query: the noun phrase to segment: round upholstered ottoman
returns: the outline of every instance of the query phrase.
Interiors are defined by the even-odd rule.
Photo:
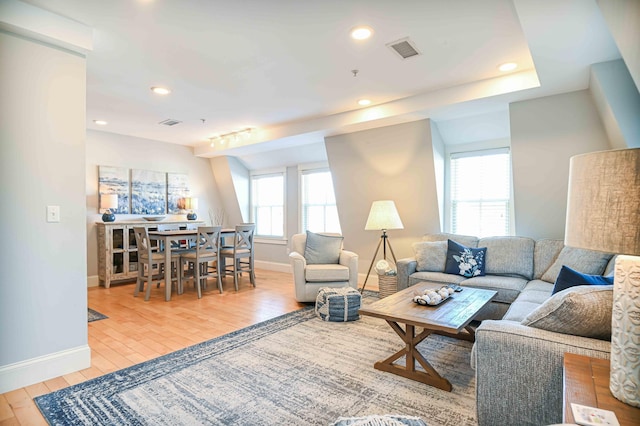
[[[315,308],[316,315],[324,321],[341,322],[358,320],[360,316],[358,312],[361,305],[361,296],[359,291],[351,287],[334,288],[324,287],[318,291]]]

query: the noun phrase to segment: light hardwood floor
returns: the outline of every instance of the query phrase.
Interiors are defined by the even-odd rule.
[[[95,321],[88,324],[88,342],[91,349],[91,364],[90,368],[39,383],[0,395],[0,425],[47,425],[33,401],[34,397],[67,387],[210,339],[306,306],[295,301],[292,274],[260,270],[256,274],[256,288],[252,287],[246,275],[241,279],[239,291],[235,293],[232,278],[223,279],[224,293],[220,295],[214,281],[210,281],[201,299],[197,299],[196,291],[190,283],[185,288],[185,293],[179,296],[174,294],[170,302],[164,302],[164,287],[153,287],[151,299],[145,303],[143,294],[133,298],[133,284],[114,285],[110,288],[96,287],[88,289],[88,307],[108,316],[106,320]]]

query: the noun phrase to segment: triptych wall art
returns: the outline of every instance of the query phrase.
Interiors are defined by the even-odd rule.
[[[107,166],[99,166],[99,194],[101,199],[103,194],[118,194],[118,208],[112,213],[119,214],[153,215],[164,214],[179,214],[184,207],[180,205],[182,199],[189,196],[188,174],[171,173]],[[99,212],[103,213],[106,209],[100,208]]]

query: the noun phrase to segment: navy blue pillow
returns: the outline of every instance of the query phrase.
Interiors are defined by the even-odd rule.
[[[578,272],[567,266],[563,265],[554,285],[552,295],[563,290],[574,286],[587,285],[612,285],[614,282],[614,276],[591,275]]]
[[[461,275],[468,278],[485,275],[485,261],[487,248],[469,248],[448,239],[448,248],[445,267],[445,272],[451,274]]]

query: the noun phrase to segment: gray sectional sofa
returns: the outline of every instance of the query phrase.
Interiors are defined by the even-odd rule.
[[[611,341],[569,334],[562,324],[559,332],[531,319],[553,303],[563,302],[575,298],[592,297],[592,288],[599,287],[598,297],[608,292],[609,298],[587,299],[587,309],[591,309],[588,303],[604,305],[604,314],[584,313],[585,320],[601,318],[601,326],[610,330],[611,286],[572,287],[557,294],[550,300],[555,280],[563,264],[586,274],[606,274],[613,270],[614,256],[610,254],[566,247],[561,240],[535,240],[525,237],[492,237],[486,238],[441,233],[424,235],[422,242],[414,244],[415,257],[397,260],[399,290],[423,281],[438,283],[456,283],[462,286],[494,290],[498,293],[494,299],[478,316],[482,321],[476,332],[471,362],[476,371],[477,418],[480,426],[520,425],[545,425],[562,422],[562,366],[564,353],[568,352],[609,359]],[[469,278],[444,272],[443,245],[449,239],[468,247],[487,247],[485,262],[486,275]],[[569,315],[577,313],[572,304]]]

